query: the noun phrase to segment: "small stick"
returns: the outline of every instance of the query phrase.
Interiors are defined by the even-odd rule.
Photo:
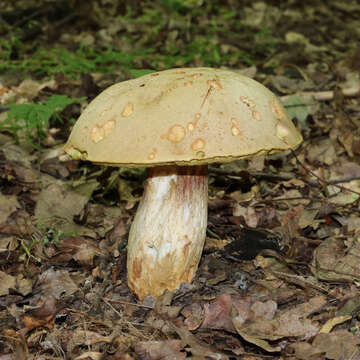
[[[286,95],[281,97],[281,101],[285,101],[290,97],[295,95],[305,99],[313,99],[319,101],[328,101],[333,99],[334,97],[334,91],[322,91],[318,92],[301,92],[290,95]],[[360,94],[360,85],[349,88],[343,89],[341,90],[344,96],[349,98],[359,96]]]

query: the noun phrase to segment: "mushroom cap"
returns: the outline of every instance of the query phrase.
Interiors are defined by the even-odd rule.
[[[131,80],[118,83],[107,88],[91,102],[76,122],[64,150],[74,158],[104,164],[128,167],[141,166],[152,166],[173,164],[182,165],[197,165],[215,162],[226,162],[247,157],[272,153],[296,147],[303,139],[277,98],[272,92],[256,81],[228,70],[205,68],[178,68],[153,73]]]

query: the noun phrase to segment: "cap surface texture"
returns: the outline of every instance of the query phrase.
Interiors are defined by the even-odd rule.
[[[250,156],[271,153],[296,147],[303,139],[275,95],[261,84],[249,78],[228,70],[205,68],[179,68],[149,74],[135,79],[115,84],[106,89],[91,102],[76,122],[64,150],[75,158],[104,164],[131,167],[136,166],[152,166],[173,164],[182,165],[197,165],[215,162],[225,162]]]

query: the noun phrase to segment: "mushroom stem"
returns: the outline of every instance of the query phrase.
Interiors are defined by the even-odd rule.
[[[158,298],[167,289],[171,291],[177,289],[182,282],[191,282],[197,269],[201,256],[206,235],[207,217],[207,206],[208,186],[207,166],[160,166],[149,169],[148,176],[144,186],[144,193],[130,230],[128,245],[128,257],[127,261],[128,285],[140,300],[144,299],[147,294]]]

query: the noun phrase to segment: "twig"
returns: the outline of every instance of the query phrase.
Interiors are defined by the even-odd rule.
[[[297,275],[289,274],[282,272],[271,270],[264,269],[266,270],[264,271],[268,271],[272,274],[284,280],[299,286],[305,289],[308,287],[310,287],[324,293],[328,293],[328,289],[312,282],[310,278],[306,278],[302,276]]]
[[[130,302],[116,299],[117,300],[111,299],[106,298],[105,300],[104,298],[104,302],[106,300],[110,302],[114,302],[124,304],[126,305],[130,305],[144,308],[148,309],[153,310],[153,307],[141,304],[135,303]]]
[[[313,99],[319,101],[328,101],[333,99],[335,94],[335,91],[322,91],[318,92],[300,92],[295,94],[282,96],[280,100],[285,101],[290,97],[295,95],[305,99]],[[344,96],[347,97],[355,97],[360,95],[360,85],[349,88],[343,89],[341,90]]]
[[[306,172],[315,177],[318,181],[323,183],[327,185],[332,185],[344,191],[347,191],[356,194],[360,196],[360,192],[338,185],[339,181],[332,182],[324,179],[315,174],[312,170],[308,169],[300,160],[297,156],[294,150],[290,149],[292,150],[290,150],[296,160],[297,164],[299,164]],[[313,185],[308,181],[306,182],[311,185]]]
[[[230,170],[212,167],[210,167],[208,172],[213,173],[219,175],[225,175],[237,177],[242,177],[240,172],[246,172],[250,174],[250,176],[252,176],[256,178],[262,178],[280,180],[286,181],[291,179],[295,176],[293,174],[281,173],[277,173],[253,172],[244,169],[240,169],[239,171],[234,170]]]

